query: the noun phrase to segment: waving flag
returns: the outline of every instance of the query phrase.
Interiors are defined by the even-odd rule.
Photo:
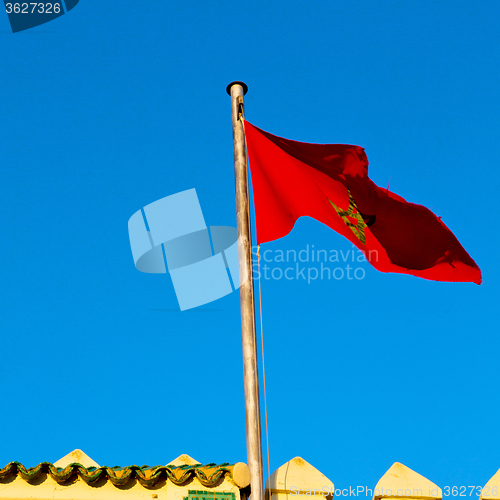
[[[358,146],[331,144],[310,144],[284,139],[265,132],[245,121],[245,130],[252,177],[256,216],[257,240],[259,244],[283,237],[291,231],[297,219],[302,216],[309,216],[325,224],[348,239],[364,253],[368,261],[379,271],[409,274],[430,280],[481,283],[481,270],[441,219],[423,206],[411,203],[388,190],[378,187],[368,176],[368,160],[363,148]]]

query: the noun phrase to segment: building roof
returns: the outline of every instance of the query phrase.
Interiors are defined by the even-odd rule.
[[[496,500],[500,499],[500,468],[491,479],[487,483],[482,489],[481,492],[480,500]]]
[[[396,461],[381,478],[375,487],[374,500],[394,497],[405,498],[421,498],[425,499],[438,500],[442,498],[442,490],[436,485],[423,476],[404,465]]]
[[[168,480],[177,485],[181,485],[196,477],[204,487],[212,487],[216,485],[228,475],[239,488],[245,488],[250,482],[250,474],[247,466],[243,463],[229,464],[231,463],[201,465],[186,455],[182,455],[168,465],[159,465],[153,466],[143,465],[117,466],[111,467],[99,466],[83,453],[81,463],[73,461],[69,463],[70,459],[78,455],[81,450],[77,450],[55,463],[43,462],[34,467],[27,468],[18,462],[11,462],[0,470],[0,481],[18,476],[30,483],[36,480],[45,474],[51,476],[57,483],[61,484],[78,477],[91,486],[102,478],[107,478],[114,486],[123,486],[135,478],[142,486],[151,487],[157,484],[161,479]]]
[[[272,473],[266,483],[266,500],[285,500],[289,499],[290,495],[313,495],[317,493],[326,500],[333,498],[335,489],[333,482],[329,480],[326,476],[301,457],[295,457]]]

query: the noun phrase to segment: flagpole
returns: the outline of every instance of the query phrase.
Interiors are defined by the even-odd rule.
[[[242,333],[244,382],[246,425],[247,451],[247,460],[251,475],[251,500],[264,500],[264,490],[261,429],[256,335],[254,308],[254,295],[252,265],[249,199],[247,164],[247,159],[243,121],[243,97],[248,89],[245,83],[236,81],[229,84],[226,89],[231,98],[235,178],[239,264],[240,284],[240,298]]]

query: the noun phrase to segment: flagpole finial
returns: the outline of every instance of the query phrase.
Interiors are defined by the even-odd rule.
[[[229,84],[226,89],[228,95],[231,95],[231,87],[235,85],[240,85],[243,89],[243,95],[245,95],[246,94],[248,90],[248,86],[243,82],[239,81],[234,81]]]

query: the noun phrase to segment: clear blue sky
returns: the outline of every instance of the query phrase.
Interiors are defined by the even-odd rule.
[[[498,1],[357,1],[143,2],[82,0],[70,13],[29,31],[11,34],[6,14],[0,16],[1,213],[2,255],[0,381],[0,467],[15,459],[29,465],[56,460],[78,446],[102,465],[164,464],[184,452],[203,462],[246,461],[239,305],[237,292],[197,310],[180,312],[169,276],[140,274],[133,265],[127,231],[128,218],[147,203],[195,187],[209,225],[236,225],[230,105],[225,88],[233,79],[247,82],[246,115],[254,124],[274,134],[301,141],[357,144],[367,149],[371,179],[411,201],[429,207],[446,222],[483,271],[484,285],[436,283],[404,275],[385,275],[361,263],[366,274],[363,280],[266,280],[262,281],[271,463],[271,471],[298,454],[322,471],[339,487],[362,484],[372,487],[395,460],[403,463],[440,485],[483,485],[500,468],[499,397],[498,259],[499,13]],[[262,249],[352,249],[351,244],[315,220],[301,218],[290,235]]]

